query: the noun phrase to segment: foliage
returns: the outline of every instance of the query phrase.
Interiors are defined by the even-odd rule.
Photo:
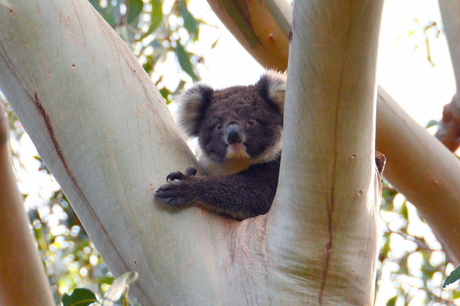
[[[62,302],[64,306],[77,306],[75,305],[87,306],[98,301],[94,293],[87,289],[81,288],[77,288],[75,289],[74,289],[71,295],[65,294],[64,295],[62,299]]]
[[[444,288],[449,285],[460,279],[460,266],[457,266],[457,268],[451,272],[451,273],[445,280],[443,284],[443,288]]]
[[[180,90],[187,81],[199,81],[199,72],[197,67],[203,63],[203,58],[199,55],[189,51],[198,40],[200,26],[206,23],[194,17],[190,12],[186,1],[135,0],[123,1],[111,1],[89,0],[96,9],[117,32],[130,47],[141,63],[146,71],[152,75],[156,85],[164,97],[169,101],[174,93]],[[182,70],[177,72],[181,78],[174,89],[168,88],[163,81],[163,76],[157,76],[154,72],[158,71],[158,64],[168,61],[171,54],[175,57],[175,61]],[[173,71],[175,66],[171,66]]]
[[[441,303],[445,305],[454,305],[455,294],[451,291],[442,290],[442,283],[446,276],[446,271],[449,267],[445,254],[441,249],[441,245],[436,239],[426,223],[413,206],[399,193],[386,184],[383,193],[383,202],[381,206],[381,218],[385,222],[381,253],[380,253],[378,274],[376,282],[378,296],[382,299],[388,298],[386,305],[408,305],[412,303],[416,305],[431,305],[435,303]]]
[[[118,278],[112,285],[101,303],[99,303],[94,293],[88,289],[82,288],[78,288],[74,289],[71,295],[65,294],[62,299],[63,306],[83,306],[90,305],[94,303],[99,304],[103,306],[126,306],[131,305],[127,298],[127,293],[129,289],[129,285],[136,281],[138,277],[137,272],[126,272]]]

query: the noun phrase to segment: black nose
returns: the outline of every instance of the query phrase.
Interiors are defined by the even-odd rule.
[[[232,123],[227,126],[226,131],[227,142],[230,144],[234,144],[242,142],[241,141],[241,129],[239,124],[237,123]]]

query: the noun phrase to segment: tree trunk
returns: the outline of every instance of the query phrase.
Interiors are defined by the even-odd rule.
[[[115,277],[127,271],[138,271],[139,279],[130,290],[130,297],[143,305],[191,305],[202,303],[210,305],[275,304],[367,305],[372,304],[377,247],[375,223],[379,190],[373,159],[375,116],[375,57],[382,1],[296,1],[291,56],[294,67],[290,73],[285,119],[286,126],[279,191],[270,214],[239,222],[210,214],[196,207],[180,210],[169,209],[153,198],[153,192],[162,184],[167,173],[197,163],[176,128],[160,95],[124,43],[86,1],[16,0],[10,10],[0,10],[0,28],[4,29],[0,43],[0,86],[35,144],[42,158],[59,182],[98,250]]]
[[[319,1],[298,1],[294,3],[289,60],[283,152],[278,192],[272,212],[269,216],[269,251],[273,259],[270,263],[283,278],[274,283],[272,292],[281,292],[273,304],[295,304],[299,296],[303,296],[303,305],[372,305],[378,244],[376,224],[380,190],[376,187],[380,181],[375,175],[374,149],[375,137],[375,66],[382,1]],[[290,260],[305,258],[293,266],[288,264]],[[290,290],[299,293],[292,297]]]
[[[379,98],[377,102],[377,128],[376,148],[387,156],[387,164],[384,174],[385,178],[399,191],[407,197],[409,201],[416,206],[436,234],[437,238],[442,242],[444,249],[449,256],[449,260],[456,264],[460,262],[460,235],[452,235],[460,232],[460,197],[458,191],[460,187],[460,163],[456,157],[445,149],[440,142],[435,139],[414,121],[380,86],[378,92]],[[268,13],[276,16],[270,17],[259,14],[264,8],[252,7],[250,20],[256,20],[265,19],[279,21],[268,23],[266,27],[273,33],[285,33],[280,35],[289,36],[288,32],[280,31],[285,28],[282,21],[291,9],[290,5],[283,1],[274,1],[272,5],[268,5]],[[273,63],[265,60],[275,55],[274,50],[270,48],[262,48],[242,42],[243,46],[251,53],[265,53],[255,57],[263,67],[272,67]],[[218,16],[225,14],[226,6],[221,4],[222,0],[208,0]],[[226,25],[235,37],[246,37],[245,33],[238,33],[246,28],[234,28],[223,18]],[[251,29],[251,33],[265,33],[267,29]],[[274,68],[283,69],[287,63],[283,62],[279,64]],[[446,1],[441,8],[447,4],[456,6],[455,1]],[[252,28],[261,26],[256,22],[250,24]],[[274,36],[273,41],[281,41],[280,37]],[[258,40],[263,41],[263,37]]]

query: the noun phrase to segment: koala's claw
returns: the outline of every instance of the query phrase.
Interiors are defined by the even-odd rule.
[[[158,189],[154,195],[157,197],[162,198],[171,198],[178,197],[182,196],[181,191],[180,182],[179,184],[175,183],[170,183],[162,186]]]
[[[167,182],[175,180],[182,180],[186,178],[186,174],[185,176],[182,172],[179,171],[178,171],[168,174],[168,176],[166,178],[166,180]]]
[[[197,169],[196,168],[191,166],[192,167],[188,167],[185,171],[185,174],[181,173],[183,172],[178,171],[170,173],[166,178],[166,181],[180,180],[184,180],[185,179],[189,176],[193,176],[196,175],[197,171]]]
[[[191,196],[190,184],[193,184],[194,178],[190,179],[197,173],[197,169],[194,167],[189,167],[185,170],[185,174],[179,171],[173,172],[169,174],[166,178],[167,183],[159,188],[154,195],[159,198],[166,199],[166,203],[173,206],[184,206],[192,200]]]
[[[177,182],[172,182],[164,185],[159,188],[153,196],[164,199],[168,199],[165,202],[172,206],[185,206],[191,199],[189,195],[190,192],[187,189],[187,181],[181,181]]]
[[[197,171],[197,169],[195,167],[191,166],[187,168],[185,172],[185,175],[189,176],[193,176],[196,175]]]
[[[183,198],[171,198],[165,201],[170,205],[175,206],[181,207],[179,206],[185,206],[186,202],[187,201]]]

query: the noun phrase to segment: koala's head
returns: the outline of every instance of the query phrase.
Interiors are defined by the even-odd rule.
[[[178,122],[184,133],[190,137],[198,137],[202,154],[200,161],[205,163],[205,168],[234,167],[221,172],[238,172],[254,164],[272,161],[278,157],[281,151],[283,123],[283,116],[286,81],[285,76],[272,71],[267,71],[256,84],[247,86],[236,86],[220,90],[215,90],[205,84],[196,84],[178,97]]]

